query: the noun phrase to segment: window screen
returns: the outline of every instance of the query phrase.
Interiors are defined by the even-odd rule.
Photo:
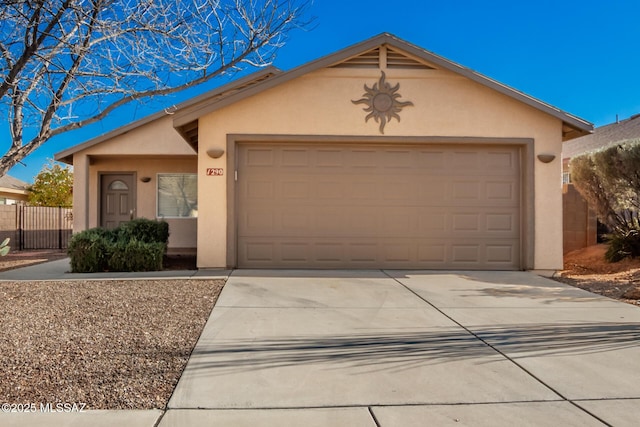
[[[159,174],[157,182],[158,184],[157,201],[157,217],[171,217],[178,218],[193,217],[197,216],[197,174]]]

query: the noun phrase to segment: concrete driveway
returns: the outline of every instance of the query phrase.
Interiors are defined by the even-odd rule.
[[[306,427],[334,425],[360,426],[563,425],[572,426],[637,425],[640,414],[640,309],[524,272],[280,271],[233,271],[161,420],[160,427],[191,425],[302,425]]]

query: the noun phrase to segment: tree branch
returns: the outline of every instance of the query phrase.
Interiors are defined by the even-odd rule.
[[[37,51],[46,39],[49,33],[57,24],[69,6],[70,0],[65,0],[58,11],[38,37],[34,37],[33,41],[30,43],[25,43],[26,48],[21,56],[11,68],[5,79],[0,86],[0,98],[4,97],[9,88],[13,85],[17,77],[27,64],[31,57],[36,54]],[[42,9],[38,8],[34,11],[34,15],[39,15]],[[33,30],[35,35],[37,31],[37,26]],[[27,35],[29,30],[27,29]]]
[[[269,65],[291,30],[307,25],[302,19],[311,0],[158,0],[41,0],[32,2],[0,2],[0,20],[5,27],[0,32],[0,113],[10,118],[11,145],[0,162],[0,176],[16,163],[51,138],[102,120],[117,108],[133,101],[175,93],[201,84],[224,74],[230,74],[243,69]]]

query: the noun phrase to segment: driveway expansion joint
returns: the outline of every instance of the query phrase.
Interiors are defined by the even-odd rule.
[[[523,371],[535,380],[554,393],[562,399],[582,411],[606,425],[611,427],[611,425],[591,412],[580,406],[575,402],[573,400],[569,399],[557,390],[535,375],[529,370],[524,367],[506,354],[488,342],[480,336],[446,313],[396,278],[388,274],[386,270],[381,270],[381,272],[430,306],[444,316],[490,348]]]
[[[381,425],[374,413],[372,408],[370,405],[367,409],[372,419],[377,427],[381,427]]]
[[[567,288],[559,289],[523,273],[490,273],[482,274],[387,271],[379,269],[374,272],[347,271],[343,272],[234,270],[208,322],[174,394],[162,422],[169,425],[179,419],[252,420],[289,420],[330,419],[335,426],[338,420],[359,420],[357,425],[380,426],[418,416],[504,414],[516,420],[520,411],[544,419],[580,419],[587,425],[618,425],[616,415],[610,416],[610,408],[633,408],[637,401],[599,403],[590,398],[617,396],[637,396],[639,390],[627,375],[620,380],[626,391],[616,393],[587,381],[592,389],[575,391],[575,380],[565,389],[564,377],[554,372],[565,373],[566,358],[548,360],[538,346],[547,346],[555,330],[538,332],[533,343],[521,334],[486,335],[483,325],[522,324],[539,324],[543,320],[555,324],[555,317],[566,318],[562,309],[583,308],[585,315],[575,315],[578,327],[591,320],[591,304],[583,304],[584,297]],[[633,329],[625,328],[625,334],[611,343],[616,356],[628,360],[628,347],[618,342],[633,339]],[[517,351],[536,350],[534,364],[520,358],[505,343],[517,345]],[[529,313],[521,320],[519,310],[534,307],[548,310],[549,318]],[[586,332],[581,329],[574,340],[564,343],[564,335],[557,337],[569,351]],[[578,353],[582,365],[600,354]],[[603,386],[614,386],[606,377]],[[487,313],[472,310],[482,306]],[[579,375],[578,368],[566,374]],[[580,340],[581,347],[593,342]],[[402,361],[407,369],[396,369]],[[606,321],[617,313],[601,317]],[[372,388],[375,383],[389,386]],[[571,400],[582,396],[583,402]]]

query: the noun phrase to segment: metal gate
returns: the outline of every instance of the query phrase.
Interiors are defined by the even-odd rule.
[[[59,207],[17,206],[17,246],[19,250],[34,249],[66,249],[73,229],[73,208]]]

